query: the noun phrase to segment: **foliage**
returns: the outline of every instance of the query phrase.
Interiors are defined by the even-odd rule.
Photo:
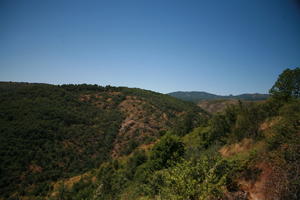
[[[120,88],[108,86],[104,87],[84,84],[78,85],[71,84],[58,86],[46,84],[39,84],[0,82],[0,89],[0,189],[0,197],[7,198],[13,194],[21,196],[27,196],[36,197],[46,195],[51,189],[52,182],[77,175],[98,167],[102,163],[111,160],[110,153],[119,130],[124,114],[118,105],[130,94],[142,100],[148,105],[147,109],[155,106],[159,112],[153,114],[160,115],[164,112],[168,119],[165,127],[159,126],[151,129],[157,130],[156,136],[148,137],[148,141],[155,141],[161,131],[172,125],[178,118],[175,113],[195,109],[199,117],[203,114],[205,119],[204,112],[191,103],[187,103],[166,95],[140,89]],[[147,141],[131,139],[127,149],[123,149],[129,154],[139,145]],[[129,174],[134,172],[135,168],[131,168]],[[149,110],[145,113],[153,113],[153,110]]]
[[[190,110],[181,117],[179,119],[178,117],[172,128],[172,132],[179,136],[183,136],[188,133],[192,131],[194,128],[198,127],[207,123],[207,119],[199,116],[199,112],[198,112],[195,110]]]
[[[77,94],[68,91],[60,87],[43,84],[17,84],[5,87],[2,85],[0,94],[0,108],[1,112],[0,125],[0,158],[1,178],[0,182],[1,194],[6,196],[15,191],[24,190],[31,185],[36,183],[39,190],[35,189],[36,193],[43,194],[47,189],[46,185],[43,189],[38,185],[45,185],[60,178],[68,177],[85,171],[94,168],[102,162],[107,159],[107,154],[117,133],[119,125],[122,119],[122,114],[116,109],[106,110],[97,108],[91,104],[80,101]]]
[[[270,91],[273,97],[263,102],[244,103],[228,106],[224,112],[210,116],[192,103],[187,103],[166,95],[144,90],[121,87],[117,88],[109,86],[105,87],[94,85],[68,85],[56,86],[44,84],[8,83],[0,83],[0,178],[0,199],[19,199],[25,197],[32,199],[53,199],[134,200],[157,199],[191,200],[239,199],[239,194],[247,195],[247,187],[241,187],[244,182],[252,185],[262,177],[261,173],[267,169],[269,173],[262,174],[268,178],[267,183],[275,187],[269,187],[267,192],[273,192],[277,199],[299,199],[300,183],[299,163],[300,159],[300,110],[298,69],[284,71]],[[117,136],[124,114],[119,106],[129,95],[146,104],[141,108],[149,113],[159,109],[154,116],[164,115],[166,127],[152,128],[158,131],[153,135],[146,135],[142,140],[138,129],[135,137],[126,137],[127,148],[122,149],[127,156],[110,158],[111,147],[116,143]],[[252,143],[246,148],[239,149],[246,139]],[[227,155],[222,152],[231,147],[237,151]],[[70,185],[71,176],[82,177]],[[147,143],[152,144],[138,146]]]
[[[170,134],[166,134],[166,135],[162,137],[160,141],[155,145],[151,151],[150,155],[150,159],[153,163],[153,167],[156,171],[163,168],[168,167],[173,163],[171,162],[178,162],[181,157],[183,156],[184,152],[184,146],[183,144],[178,137],[175,136]]]
[[[280,119],[277,123],[273,128],[274,133],[271,137],[267,138],[268,145],[269,149],[272,153],[270,158],[273,162],[278,163],[276,167],[285,172],[286,181],[287,183],[285,189],[282,193],[281,199],[290,199],[295,200],[300,198],[300,181],[299,183],[300,177],[299,169],[300,163],[300,137],[299,133],[300,127],[300,100],[295,100],[281,107],[279,111],[280,115]]]
[[[300,96],[300,68],[298,67],[294,69],[287,69],[282,72],[279,76],[279,77],[271,89],[270,88],[270,93],[274,98],[285,101],[292,97],[297,98],[299,98]]]
[[[204,156],[194,163],[187,161],[182,162],[171,168],[167,169],[163,171],[163,184],[161,188],[160,194],[163,199],[185,200],[204,199],[219,199],[223,197],[223,192],[224,192],[234,173],[238,171],[236,166],[236,163],[232,163],[226,160],[222,159],[218,157],[208,157]]]
[[[145,151],[138,150],[134,152],[133,156],[128,159],[127,164],[128,178],[131,179],[134,177],[137,167],[146,162],[148,158],[147,157],[145,153]]]

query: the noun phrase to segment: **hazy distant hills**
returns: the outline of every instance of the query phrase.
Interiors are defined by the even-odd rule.
[[[168,95],[172,96],[179,99],[187,101],[197,102],[205,100],[209,100],[226,99],[233,99],[240,100],[255,101],[264,100],[268,98],[269,95],[267,94],[262,94],[256,93],[250,94],[230,95],[225,96],[213,94],[201,91],[192,91],[190,92],[178,91],[176,92],[168,93]]]

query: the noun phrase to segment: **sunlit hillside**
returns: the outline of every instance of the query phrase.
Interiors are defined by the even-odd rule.
[[[62,199],[145,200],[169,199],[174,200],[187,200],[242,199],[246,200],[261,199],[299,199],[300,183],[299,163],[300,157],[300,117],[299,86],[300,68],[284,70],[270,91],[270,98],[263,102],[238,103],[227,106],[224,111],[212,115],[204,111],[195,104],[179,100],[169,96],[145,90],[115,87],[102,87],[95,85],[56,85],[4,82],[0,84],[1,114],[0,126],[1,140],[1,199],[47,199],[51,200]]]

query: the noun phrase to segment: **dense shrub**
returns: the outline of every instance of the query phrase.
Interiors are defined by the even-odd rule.
[[[157,170],[162,168],[169,167],[172,163],[173,162],[177,162],[183,156],[184,152],[184,146],[183,144],[178,137],[174,136],[169,133],[162,137],[160,141],[154,146],[150,153],[150,159],[153,163],[153,168]]]

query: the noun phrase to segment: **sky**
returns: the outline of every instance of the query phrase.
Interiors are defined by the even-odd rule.
[[[55,84],[82,83],[119,86],[136,87],[164,93],[176,91],[204,91],[222,95],[248,93],[267,93],[283,70],[300,66],[300,1],[293,0],[150,0],[17,0],[0,0],[0,81],[34,82]]]

